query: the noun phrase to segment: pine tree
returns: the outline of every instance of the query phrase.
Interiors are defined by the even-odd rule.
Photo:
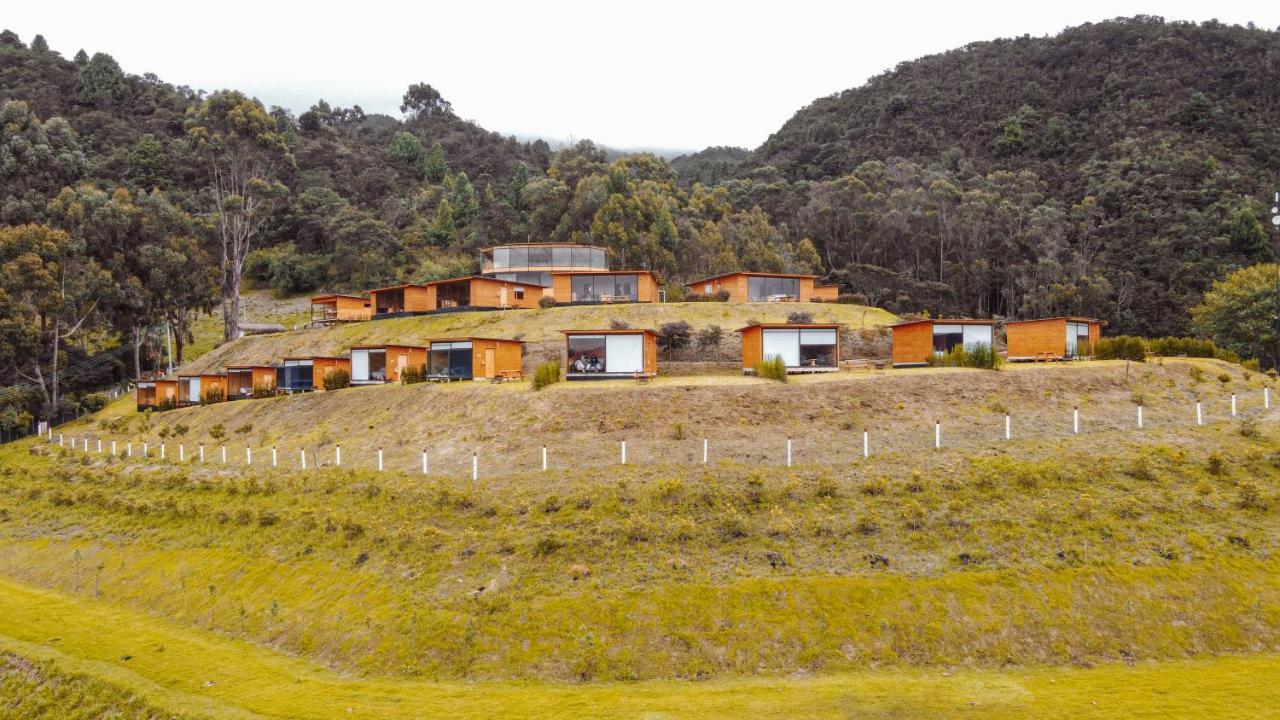
[[[129,180],[145,190],[165,187],[168,182],[167,158],[163,144],[153,135],[149,133],[143,135],[136,144],[128,159],[126,174]]]
[[[434,142],[431,147],[424,166],[424,173],[428,181],[433,182],[439,182],[443,180],[448,171],[448,167],[443,146],[438,142]]]
[[[34,38],[31,44],[31,50],[37,53],[43,53],[48,52],[49,48],[48,44],[43,35],[37,34]]]

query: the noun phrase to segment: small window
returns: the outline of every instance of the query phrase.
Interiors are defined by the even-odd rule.
[[[516,287],[514,293],[515,299],[519,300],[523,300],[525,297],[525,292],[523,288]]]

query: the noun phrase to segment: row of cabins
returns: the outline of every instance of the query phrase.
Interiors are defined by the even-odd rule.
[[[327,294],[311,298],[311,324],[320,325],[451,311],[537,308],[545,297],[553,299],[558,305],[659,302],[661,279],[648,270],[610,270],[607,263],[607,249],[598,246],[550,243],[490,247],[482,250],[482,272],[476,275],[422,283],[409,283],[373,289],[365,295]],[[728,302],[789,302],[836,301],[838,286],[817,284],[816,275],[735,272],[695,281],[685,286],[691,297],[722,299]]]
[[[424,346],[393,344],[352,346],[347,356],[287,357],[277,365],[232,365],[222,374],[179,375],[176,379],[141,379],[136,382],[137,409],[177,407],[219,401],[324,390],[326,375],[342,369],[353,386],[399,382],[407,367],[421,368],[428,380],[514,379],[522,375],[524,341],[478,337],[434,339]],[[568,380],[653,377],[657,375],[657,334],[649,329],[611,329],[603,330],[565,330],[565,375]],[[759,323],[740,328],[743,373],[752,373],[760,362],[778,356],[791,373],[835,372],[841,368],[839,324]],[[1012,361],[1069,359],[1088,356],[1100,337],[1102,322],[1091,318],[1064,317],[1006,322],[1007,358]],[[899,367],[926,365],[933,356],[947,353],[957,346],[995,348],[995,321],[968,319],[924,319],[892,325],[892,365]]]

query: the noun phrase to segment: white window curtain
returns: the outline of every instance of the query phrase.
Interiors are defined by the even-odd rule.
[[[837,344],[836,334],[836,330],[832,329],[804,329],[800,331],[800,343],[803,345],[816,345],[831,346]]]
[[[979,345],[984,345],[989,348],[994,347],[992,333],[993,328],[989,325],[965,325],[963,331],[963,339],[965,350],[973,350]]]
[[[643,334],[616,334],[606,336],[606,346],[605,371],[611,373],[623,373],[642,372],[644,368],[643,355]]]
[[[197,377],[189,379],[189,394],[188,401],[193,402],[199,402],[201,399],[201,379]]]
[[[792,329],[763,329],[762,334],[762,359],[768,360],[776,356],[781,356],[786,367],[796,367],[800,365],[799,331]]]
[[[368,350],[351,350],[351,380],[356,381],[367,381],[369,378],[369,359]]]

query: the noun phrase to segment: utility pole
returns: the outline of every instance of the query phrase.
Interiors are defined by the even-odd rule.
[[[1280,371],[1280,250],[1277,251],[1273,260],[1277,264],[1276,295],[1277,302],[1276,313],[1273,319],[1276,336],[1273,352],[1273,364],[1272,369]],[[1276,192],[1274,197],[1275,203],[1271,209],[1272,215],[1271,221],[1274,227],[1280,228],[1280,192]]]

